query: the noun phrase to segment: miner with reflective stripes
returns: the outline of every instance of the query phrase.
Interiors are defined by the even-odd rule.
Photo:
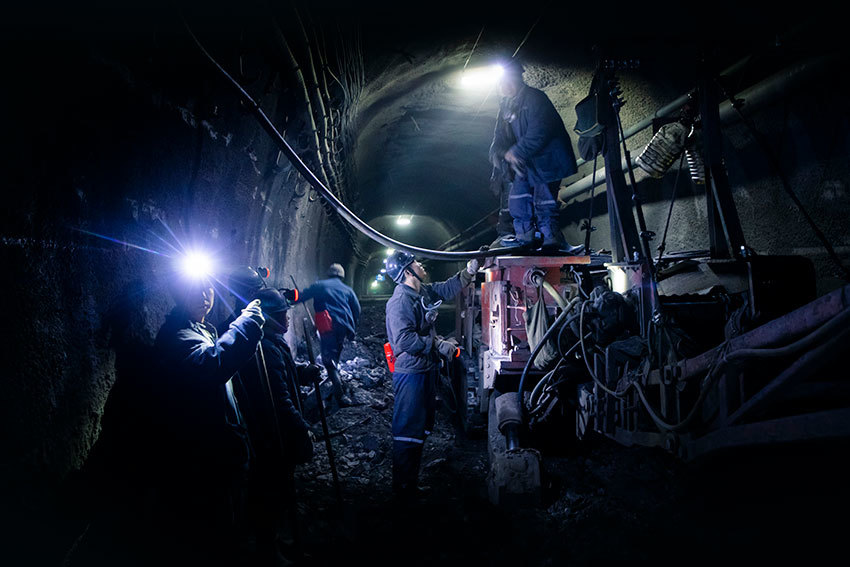
[[[386,306],[386,324],[388,338],[394,359],[393,379],[394,405],[392,426],[393,442],[393,491],[401,501],[413,500],[418,492],[417,482],[424,442],[434,426],[439,365],[438,354],[454,358],[459,352],[457,344],[453,339],[444,340],[436,335],[435,324],[438,308],[442,301],[454,298],[472,281],[478,269],[478,261],[473,259],[459,273],[445,281],[431,284],[423,282],[428,274],[413,255],[403,251],[395,251],[386,261],[387,274],[398,284]]]

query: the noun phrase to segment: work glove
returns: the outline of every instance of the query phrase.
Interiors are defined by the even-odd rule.
[[[459,356],[459,350],[457,341],[454,339],[444,339],[439,341],[438,346],[438,350],[440,354],[450,359],[454,358]]]
[[[265,321],[260,305],[261,305],[260,299],[255,299],[248,304],[242,311],[241,314],[248,317],[253,320],[261,327],[264,325]]]
[[[467,272],[471,275],[475,275],[479,268],[479,263],[477,259],[473,258],[473,259],[469,260],[466,268]]]

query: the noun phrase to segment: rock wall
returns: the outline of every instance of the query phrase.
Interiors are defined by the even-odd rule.
[[[129,38],[101,35],[73,38],[15,38],[21,57],[10,57],[8,70],[18,86],[3,92],[3,107],[11,112],[3,124],[12,134],[5,139],[4,206],[0,212],[0,295],[9,324],[2,339],[2,395],[0,399],[0,429],[5,432],[0,450],[0,474],[4,486],[22,487],[5,491],[0,506],[21,523],[50,515],[49,501],[60,481],[83,466],[99,434],[104,405],[116,378],[116,353],[150,345],[172,303],[166,291],[174,256],[183,248],[199,247],[214,253],[222,270],[237,263],[270,267],[272,285],[291,287],[290,273],[303,287],[324,273],[330,261],[350,262],[330,254],[331,250],[351,251],[345,235],[265,133],[182,34],[154,34]],[[221,48],[225,65],[243,71],[242,82],[260,101],[265,112],[297,142],[304,122],[287,81],[261,53],[237,54]],[[211,318],[215,323],[228,315],[227,297],[218,296]]]

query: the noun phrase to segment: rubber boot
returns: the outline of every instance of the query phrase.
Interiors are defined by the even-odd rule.
[[[334,397],[340,407],[349,407],[355,404],[344,387],[335,364],[331,362],[327,365],[326,369],[328,373],[328,376],[332,383]]]

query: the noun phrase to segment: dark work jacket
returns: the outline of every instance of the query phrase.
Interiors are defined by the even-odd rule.
[[[458,295],[464,287],[472,281],[472,277],[465,269],[446,281],[432,284],[423,284],[419,292],[404,284],[398,284],[386,305],[386,322],[387,334],[395,359],[395,372],[404,373],[424,373],[431,369],[435,363],[433,325],[426,320],[425,315],[426,311],[422,303],[422,297],[428,303],[433,302],[432,296],[448,301]]]
[[[209,468],[210,474],[244,466],[248,459],[249,449],[246,432],[234,400],[231,378],[246,361],[252,358],[262,335],[261,325],[246,316],[239,316],[220,337],[212,324],[192,322],[176,307],[167,317],[157,336],[155,346],[161,371],[163,442],[175,466],[200,471]]]
[[[327,309],[335,326],[342,326],[347,330],[349,337],[353,336],[360,318],[361,308],[355,292],[340,279],[335,277],[318,281],[299,293],[299,303],[313,298],[316,313]]]
[[[503,154],[509,149],[513,149],[517,156],[525,162],[525,172],[531,184],[536,185],[560,180],[577,172],[577,163],[570,139],[562,119],[547,95],[540,90],[523,84],[520,91],[515,97],[502,99],[491,146],[491,156],[494,152]],[[509,122],[515,139],[511,141],[503,125],[505,120]]]
[[[298,392],[292,392],[293,384],[297,384],[297,367],[283,336],[278,334],[265,334],[261,342],[269,383],[260,375],[256,357],[252,357],[239,372],[238,377],[241,387],[236,390],[243,416],[247,425],[249,436],[259,464],[280,464],[288,469],[312,457],[312,444],[308,435],[308,425],[291,399]]]

